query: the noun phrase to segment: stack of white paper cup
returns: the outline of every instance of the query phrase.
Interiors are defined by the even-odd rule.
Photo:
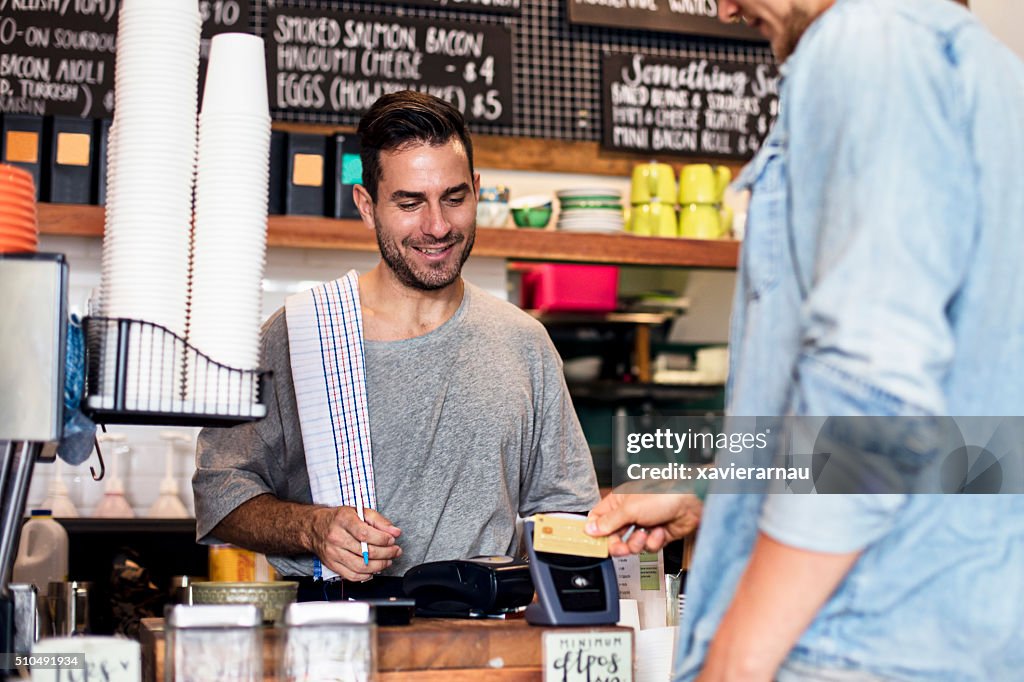
[[[258,367],[262,282],[265,259],[271,123],[269,112],[263,39],[249,34],[229,33],[213,37],[200,115],[189,333],[189,342],[213,361],[244,371]],[[220,411],[253,402],[254,388],[252,375],[221,371],[201,359],[189,371],[191,392],[211,410]]]
[[[106,216],[101,282],[101,312],[108,317],[147,320],[183,337],[186,325],[192,198],[195,163],[198,62],[201,21],[197,4],[172,0],[123,0],[119,12],[115,81],[115,117],[109,141]],[[165,342],[159,330],[135,327],[131,336],[126,408],[135,409],[168,409],[180,385],[180,359],[174,357],[176,344]]]

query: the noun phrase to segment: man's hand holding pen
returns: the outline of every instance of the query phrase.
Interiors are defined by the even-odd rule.
[[[353,507],[344,506],[335,508],[321,507],[314,510],[313,533],[313,544],[316,554],[326,567],[336,572],[344,579],[362,583],[392,565],[393,560],[401,556],[402,551],[396,542],[402,531],[392,524],[389,519],[369,508],[364,509],[365,522]],[[369,562],[364,562],[362,543],[366,544]]]

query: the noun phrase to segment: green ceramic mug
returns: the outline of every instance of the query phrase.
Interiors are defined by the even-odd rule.
[[[676,186],[674,170],[669,164],[651,162],[634,166],[632,174],[631,189],[631,202],[635,204],[658,201],[672,204],[675,198]]]
[[[722,219],[718,208],[712,204],[701,204],[693,203],[682,206],[680,211],[679,228],[680,236],[685,238],[704,239],[718,239],[722,234]]]
[[[641,236],[674,237],[678,236],[677,220],[674,205],[654,202],[632,206],[631,218],[632,233]]]
[[[731,172],[727,166],[712,166],[708,164],[689,164],[683,166],[680,173],[679,194],[679,202],[681,206],[692,203],[708,204],[721,203],[723,194],[731,179]]]

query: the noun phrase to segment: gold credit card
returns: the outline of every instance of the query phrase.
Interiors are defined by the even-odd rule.
[[[605,558],[609,555],[607,538],[594,538],[584,533],[585,519],[569,518],[539,514],[534,516],[533,546],[535,551],[599,558]]]

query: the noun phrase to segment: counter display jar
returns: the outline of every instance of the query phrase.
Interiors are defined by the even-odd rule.
[[[374,606],[363,602],[306,602],[289,604],[284,615],[284,635],[280,640],[278,679],[284,682],[298,682],[308,680],[336,680],[342,682],[371,682],[377,678],[376,632]]]
[[[252,605],[210,605],[192,606],[179,605],[168,607],[166,613],[166,642],[164,682],[263,682],[263,647],[262,616],[259,608]]]

